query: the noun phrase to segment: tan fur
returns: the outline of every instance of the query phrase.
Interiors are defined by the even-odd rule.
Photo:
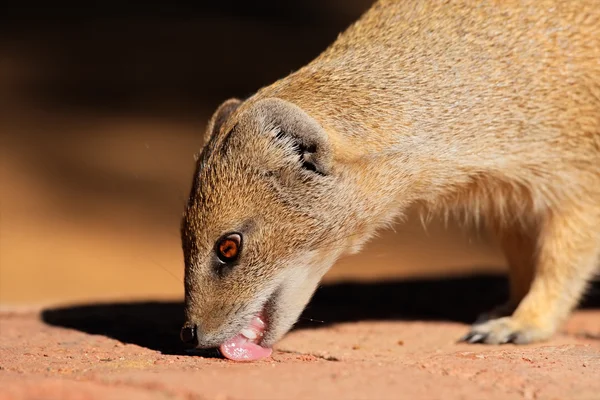
[[[419,204],[435,213],[456,213],[468,220],[485,220],[497,232],[510,265],[511,298],[509,304],[475,324],[468,340],[489,343],[525,343],[550,338],[579,300],[600,258],[600,0],[399,1],[381,0],[312,63],[245,100],[218,110],[209,129],[210,140],[201,155],[182,229],[186,264],[186,310],[188,322],[200,325],[200,346],[216,345],[236,334],[267,301],[268,331],[263,344],[273,344],[290,328],[311,296],[320,278],[341,254],[357,251],[377,230],[402,215],[409,206]],[[244,254],[238,265],[221,279],[211,272],[211,251],[216,238],[230,230],[245,230]],[[312,162],[318,173],[304,169],[298,158]]]

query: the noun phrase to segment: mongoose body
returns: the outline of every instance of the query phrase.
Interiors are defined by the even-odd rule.
[[[341,255],[357,251],[376,231],[402,216],[409,207],[420,206],[432,213],[457,213],[492,227],[509,261],[510,300],[473,325],[465,340],[490,344],[534,342],[549,339],[579,301],[600,260],[600,0],[502,0],[476,1],[380,0],[313,62],[242,101],[230,100],[219,107],[208,126],[207,141],[198,161],[191,193],[181,226],[186,268],[186,319],[181,338],[199,347],[219,347],[226,358],[254,360],[269,355],[271,346],[289,330],[311,297],[322,276]]]

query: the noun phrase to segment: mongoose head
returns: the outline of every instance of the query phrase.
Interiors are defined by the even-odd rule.
[[[349,235],[352,225],[343,222],[352,220],[352,183],[344,177],[344,171],[336,166],[332,142],[322,126],[297,106],[283,100],[272,98],[251,100],[242,103],[237,100],[229,100],[219,107],[209,123],[205,147],[199,156],[190,197],[182,222],[182,239],[185,262],[185,304],[186,322],[182,331],[182,341],[193,343],[198,348],[219,347],[222,354],[231,359],[258,359],[269,355],[271,346],[293,326],[312,295],[323,275],[342,253],[357,246],[356,237]]]

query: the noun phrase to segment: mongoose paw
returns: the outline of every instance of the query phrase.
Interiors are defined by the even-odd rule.
[[[524,324],[512,317],[501,317],[503,318],[492,319],[485,322],[479,322],[474,324],[471,328],[470,332],[460,339],[461,342],[491,344],[504,344],[509,343],[520,344],[524,344],[541,341],[550,337],[554,333],[550,330],[542,329]]]

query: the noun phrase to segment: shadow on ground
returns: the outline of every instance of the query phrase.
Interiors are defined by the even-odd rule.
[[[445,320],[469,323],[480,313],[504,301],[507,290],[506,279],[498,276],[474,276],[439,280],[418,280],[365,283],[339,283],[322,285],[317,291],[313,299],[302,315],[295,329],[317,328],[337,323],[370,320]],[[183,302],[133,302],[127,303],[93,304],[43,310],[42,320],[51,325],[75,329],[91,334],[102,335],[127,343],[131,343],[168,354],[183,354],[184,350],[179,340],[179,330],[183,321]],[[581,307],[600,307],[600,285],[595,285]]]
[[[469,323],[480,313],[504,301],[507,291],[506,279],[498,276],[474,276],[439,280],[412,280],[365,283],[336,283],[321,286],[301,317],[295,329],[313,329],[337,323],[370,320],[442,320]],[[183,319],[183,302],[131,302],[127,303],[95,304],[49,309],[42,311],[42,318],[47,324],[74,329],[91,334],[103,335],[127,343],[135,344],[167,354],[184,354],[184,349],[178,338]],[[596,284],[581,306],[585,308],[600,307],[600,285]]]

